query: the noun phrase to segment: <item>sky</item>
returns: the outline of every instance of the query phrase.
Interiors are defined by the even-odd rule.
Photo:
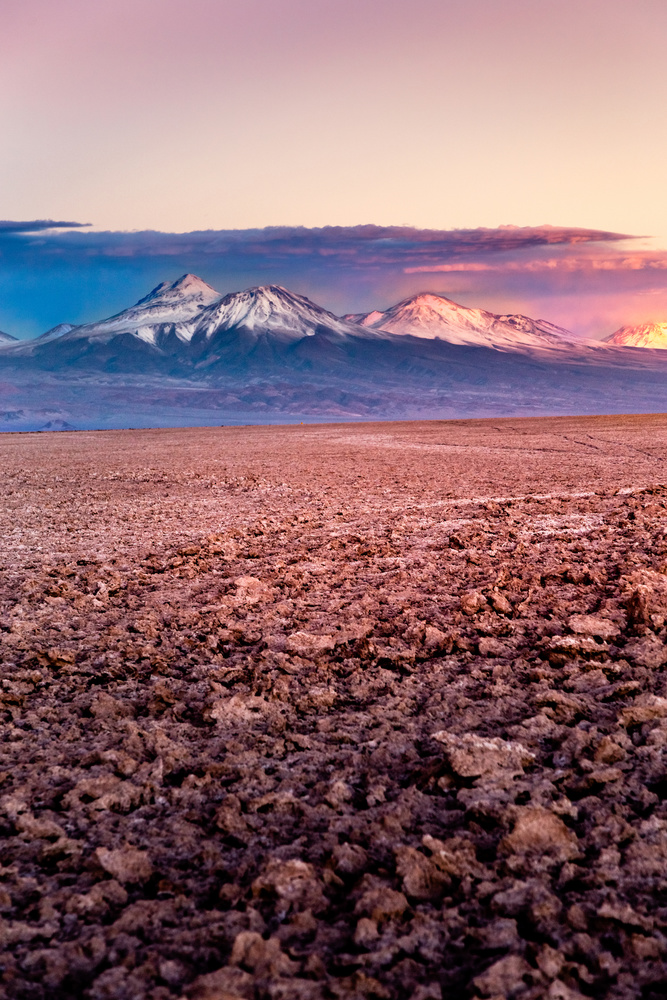
[[[667,199],[664,194],[667,8],[662,0],[295,0],[0,0],[0,220],[88,222],[93,230],[47,231],[0,239],[0,327],[21,336],[38,333],[45,322],[90,320],[127,304],[151,282],[177,276],[199,259],[174,238],[168,252],[138,253],[136,233],[178,234],[259,230],[269,227],[408,227],[412,231],[496,229],[501,226],[582,228],[637,237],[631,241],[588,241],[583,258],[571,244],[548,260],[539,249],[533,271],[509,251],[481,252],[476,269],[451,270],[451,255],[420,263],[419,256],[387,269],[349,248],[349,268],[321,266],[327,248],[308,249],[296,238],[305,266],[262,252],[256,268],[247,253],[239,263],[208,248],[202,277],[223,284],[287,279],[336,310],[372,308],[426,287],[498,310],[548,308],[550,318],[586,335],[602,335],[609,324],[667,315],[662,249],[667,251]],[[103,252],[94,236],[109,233]]]

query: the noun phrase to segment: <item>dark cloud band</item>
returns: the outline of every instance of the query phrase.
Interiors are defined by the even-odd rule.
[[[622,234],[588,229],[543,226],[539,227],[521,227],[505,226],[494,229],[450,230],[427,230],[408,227],[381,227],[372,225],[349,227],[327,227],[310,229],[302,227],[277,227],[243,230],[213,230],[176,234],[153,231],[139,232],[59,232],[55,229],[82,229],[84,224],[38,221],[30,223],[0,223],[0,234],[15,235],[14,248],[17,253],[27,250],[26,236],[34,232],[49,230],[44,236],[43,253],[75,254],[129,257],[173,256],[180,254],[200,254],[206,257],[242,257],[277,261],[298,258],[341,263],[416,265],[454,256],[514,251],[533,247],[616,241],[630,238]]]
[[[71,221],[35,220],[20,222],[21,221],[0,220],[0,233],[19,234],[65,229],[85,228],[91,225],[90,223],[82,223]]]

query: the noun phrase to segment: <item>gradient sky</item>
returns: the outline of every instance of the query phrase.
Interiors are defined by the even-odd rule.
[[[285,282],[338,311],[382,307],[413,291],[431,288],[471,305],[543,316],[586,335],[604,335],[622,323],[667,316],[667,200],[665,196],[667,1],[658,0],[0,0],[0,220],[64,219],[92,223],[94,231],[0,239],[0,327],[19,335],[35,334],[56,322],[95,319],[128,304],[158,281],[195,269],[222,291],[266,281]],[[448,230],[505,225],[587,227],[651,239],[578,248],[492,253],[461,261],[451,249],[425,263],[419,255],[380,265],[349,249],[348,266],[336,250],[325,268],[326,246],[313,255],[297,238],[288,259],[264,251],[238,259],[149,234],[143,243],[113,232],[155,230],[170,234],[283,226],[357,226],[366,223]],[[93,235],[110,231],[97,245]]]
[[[553,223],[667,237],[667,199],[664,195],[667,11],[663,0],[0,0],[0,218],[74,218],[107,229],[158,229],[171,231],[275,225],[402,224],[440,228]]]

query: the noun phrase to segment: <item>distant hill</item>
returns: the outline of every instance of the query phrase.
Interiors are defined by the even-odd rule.
[[[375,311],[346,317],[366,327],[401,335],[409,335],[430,339],[437,338],[454,344],[491,347],[495,349],[523,351],[530,348],[573,349],[575,338],[571,333],[543,320],[536,320],[520,315],[499,315],[484,310],[462,306],[443,296],[430,293],[422,293],[406,299],[384,312]]]
[[[187,274],[174,281],[161,283],[135,304],[112,317],[76,326],[65,322],[29,341],[4,340],[0,348],[0,427],[8,430],[170,425],[286,419],[355,419],[522,414],[653,412],[667,410],[667,351],[629,351],[622,342],[586,343],[548,322],[516,314],[498,314],[457,304],[444,296],[423,292],[382,311],[339,317],[303,296],[273,284],[222,295],[195,275]]]
[[[604,342],[613,345],[646,348],[667,349],[667,322],[651,322],[642,324],[623,326],[606,338]]]

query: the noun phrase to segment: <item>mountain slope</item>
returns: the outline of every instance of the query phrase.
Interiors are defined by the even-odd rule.
[[[272,284],[222,296],[195,276],[185,275],[174,282],[160,284],[135,305],[111,318],[77,327],[64,323],[30,342],[6,342],[0,351],[0,363],[7,408],[0,411],[0,429],[39,429],[48,421],[63,420],[77,427],[112,426],[150,426],[292,418],[420,417],[628,411],[645,412],[667,409],[667,351],[631,351],[611,343],[582,345],[551,324],[521,316],[505,316],[461,306],[439,295],[417,295],[384,312],[340,318],[298,294]]]
[[[0,344],[8,344],[16,342],[16,338],[11,335],[4,332],[0,330]]]
[[[269,333],[285,341],[294,341],[323,332],[339,336],[362,335],[363,331],[355,324],[340,318],[317,305],[307,298],[275,285],[257,287],[226,295],[203,312],[196,325],[195,336],[211,341],[232,330],[243,330],[256,338]]]
[[[321,369],[346,363],[350,350],[371,340],[382,340],[385,335],[365,329],[338,317],[309,300],[282,287],[272,285],[253,288],[226,296],[203,311],[196,324],[190,346],[190,358],[199,370],[217,368],[226,371],[253,368],[262,370],[317,368]]]
[[[462,306],[445,297],[432,293],[422,293],[403,300],[384,312],[374,311],[368,314],[350,315],[348,319],[370,328],[403,336],[408,335],[428,339],[440,339],[453,344],[489,347],[502,350],[523,350],[533,348],[560,348],[571,349],[576,346],[571,333],[543,320],[536,320],[520,315],[498,315],[479,309]]]
[[[77,326],[61,324],[35,340],[24,342],[13,352],[18,355],[32,355],[72,362],[80,358],[95,356],[108,357],[121,349],[132,355],[144,353],[141,346],[158,348],[166,341],[188,343],[194,329],[192,323],[206,307],[220,298],[220,294],[196,276],[187,273],[172,283],[162,282],[134,305],[107,319]]]
[[[48,340],[53,340],[69,333],[77,327],[73,324],[67,323],[61,323],[46,331],[35,340],[42,343]]]
[[[604,339],[603,343],[619,346],[626,346],[644,348],[667,349],[667,322],[656,322],[633,325],[629,325],[621,327],[608,337]]]
[[[75,327],[64,324],[31,341],[18,345],[10,351],[14,358],[31,358],[40,367],[49,369],[100,368],[106,371],[153,371],[180,376],[196,371],[201,374],[210,368],[287,367],[327,363],[325,356],[351,339],[382,340],[386,335],[373,330],[367,330],[338,317],[304,297],[279,286],[262,286],[222,296],[194,275],[185,275],[173,283],[162,283],[135,305],[108,319]],[[314,342],[301,350],[300,345],[307,340]]]

